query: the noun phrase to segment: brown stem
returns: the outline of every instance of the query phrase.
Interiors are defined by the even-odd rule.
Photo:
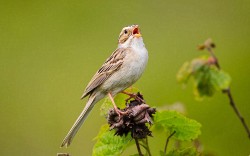
[[[143,156],[142,152],[141,151],[139,142],[137,138],[134,138],[136,143],[136,145],[138,152],[139,156]]]
[[[237,116],[240,120],[244,127],[248,135],[249,140],[250,138],[250,131],[243,117],[239,111],[233,99],[230,88],[229,88],[225,90],[223,90],[223,93],[227,94],[227,95],[229,99],[230,104],[232,107]]]
[[[144,141],[144,139],[142,140],[143,144],[139,144],[143,147],[144,147],[144,148],[147,152],[148,156],[152,156],[150,150],[148,143],[148,141],[147,136]]]
[[[152,156],[150,150],[148,142],[148,137],[146,137],[146,143],[147,151],[149,156]]]
[[[164,147],[164,152],[166,155],[167,147],[167,146],[171,137],[177,132],[175,131],[169,135],[166,141],[165,148]]]
[[[227,95],[229,99],[230,104],[232,107],[237,116],[240,120],[246,131],[248,135],[249,140],[250,138],[250,132],[249,128],[246,123],[243,117],[239,111],[233,99],[231,92],[230,87],[229,88],[222,91],[223,93],[227,94]],[[213,49],[215,45],[212,43],[211,39],[207,39],[209,40],[205,41],[204,45],[207,50],[214,59],[215,61],[215,65],[219,70],[221,69],[219,63],[218,59],[217,58],[214,53]]]
[[[217,58],[214,53],[214,52],[211,47],[207,47],[207,49],[211,56],[214,58],[215,62],[215,66],[220,70],[220,66]]]
[[[151,154],[148,146],[141,143],[138,144],[141,145],[147,152],[148,156],[153,156]],[[144,141],[144,143],[145,143],[145,142]]]

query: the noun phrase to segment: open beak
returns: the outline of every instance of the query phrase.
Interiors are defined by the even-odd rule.
[[[140,33],[139,28],[137,25],[133,30],[133,36],[138,38],[142,36]]]

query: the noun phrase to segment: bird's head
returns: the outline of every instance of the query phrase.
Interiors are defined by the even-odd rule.
[[[119,36],[119,37],[118,41],[119,45],[129,45],[132,40],[135,39],[141,38],[141,36],[142,36],[140,32],[139,27],[138,25],[133,25],[125,27],[124,27],[121,32]]]

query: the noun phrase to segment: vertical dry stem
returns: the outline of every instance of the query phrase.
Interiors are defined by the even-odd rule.
[[[237,116],[240,120],[246,131],[248,135],[249,140],[250,138],[250,132],[249,128],[246,123],[243,117],[239,111],[233,99],[233,97],[231,93],[230,86],[229,88],[222,91],[224,93],[228,96],[230,104],[232,107]],[[213,59],[214,59],[215,63],[214,63],[216,67],[220,70],[221,69],[219,63],[219,62],[217,58],[214,53],[213,49],[215,46],[215,45],[212,41],[211,39],[207,39],[204,44],[205,45],[200,46],[199,50],[200,49],[207,49],[207,50],[210,54]]]
[[[139,142],[137,138],[133,138],[135,139],[136,146],[138,151],[139,156],[143,156],[142,152],[141,151]]]
[[[175,131],[169,135],[166,141],[165,147],[164,150],[165,155],[167,150],[167,146],[168,144],[170,139],[176,132]]]

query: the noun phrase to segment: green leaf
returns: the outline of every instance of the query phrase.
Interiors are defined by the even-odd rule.
[[[218,69],[215,65],[209,63],[208,57],[200,57],[202,58],[197,58],[192,60],[191,63],[184,63],[184,64],[179,71],[177,75],[177,81],[180,83],[186,84],[190,78],[191,77],[193,78],[194,82],[194,94],[196,95],[197,99],[201,98],[205,96],[213,96],[216,91],[220,91],[229,88],[231,81],[231,79],[229,75],[223,71]]]
[[[154,116],[154,125],[156,128],[157,129],[162,129],[167,132],[172,133],[175,131],[174,137],[179,140],[185,141],[186,140],[192,140],[197,138],[201,133],[200,128],[201,128],[201,124],[196,121],[192,119],[190,119],[179,113],[175,111],[164,111],[160,112],[156,112],[156,113]]]
[[[230,88],[229,87],[231,82],[231,78],[228,74],[223,71],[218,69],[214,66],[204,65],[195,73],[194,72],[194,76],[195,92],[198,97],[208,96],[212,96],[216,91],[219,91]]]
[[[204,57],[200,57],[202,58],[193,59],[191,63],[189,62],[185,62],[180,69],[177,74],[177,81],[180,83],[186,84],[187,83],[189,79],[192,75],[194,73],[198,70],[205,64],[206,64],[206,59],[208,58]]]
[[[118,93],[120,94],[117,94],[114,98],[115,103],[118,108],[124,108],[126,105],[126,99],[130,98],[129,97],[128,95],[122,93]],[[113,105],[109,97],[106,97],[102,105],[101,106],[100,111],[101,109],[101,115],[102,115],[106,116],[108,113],[109,109],[113,108]],[[134,87],[131,87],[127,89],[126,88],[125,92],[137,94],[135,93],[139,92],[139,89],[138,89]]]
[[[210,96],[211,96],[215,93],[216,89],[212,82],[214,80],[212,79],[211,78],[211,71],[209,66],[205,65],[201,67],[193,74],[194,82],[194,92],[197,97]]]
[[[124,136],[115,136],[115,131],[111,131],[110,132],[109,127],[107,123],[106,125],[102,126],[99,133],[95,139],[97,141],[93,148],[93,152],[92,155],[95,156],[110,156],[119,155],[130,145],[135,142],[130,141],[132,140],[132,139],[130,135]]]
[[[230,75],[223,71],[224,70],[219,70],[212,68],[211,69],[211,79],[213,80],[212,82],[214,86],[215,86],[217,90],[221,90],[228,89],[231,83],[231,79]]]

